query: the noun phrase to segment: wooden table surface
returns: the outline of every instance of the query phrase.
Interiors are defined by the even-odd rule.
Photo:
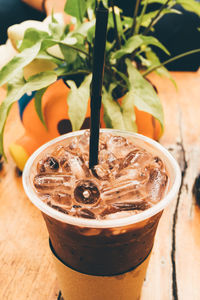
[[[177,158],[182,170],[182,184],[178,197],[166,210],[161,219],[157,233],[151,259],[143,289],[141,300],[190,300],[200,300],[200,210],[192,194],[192,190],[195,178],[200,173],[200,72],[171,72],[178,85],[178,93],[169,80],[152,75],[151,79],[157,87],[164,107],[165,117],[165,132],[160,142]],[[48,235],[40,212],[28,200],[23,190],[21,178],[15,174],[15,166],[7,152],[8,156],[8,164],[4,163],[3,168],[0,173],[0,299],[5,300],[57,300],[59,290],[48,246]],[[5,133],[5,141],[6,149],[9,144],[23,133],[23,129],[19,121],[17,106],[14,105],[10,114]],[[1,90],[1,99],[4,94]]]

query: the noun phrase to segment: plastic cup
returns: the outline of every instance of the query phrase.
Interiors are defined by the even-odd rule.
[[[164,198],[152,207],[138,214],[122,218],[110,220],[99,220],[87,219],[70,216],[52,208],[43,202],[37,195],[34,190],[32,182],[38,160],[41,159],[41,155],[51,150],[58,144],[63,144],[65,141],[84,133],[84,131],[79,131],[67,134],[57,138],[47,143],[38,149],[28,160],[23,173],[23,183],[25,191],[32,203],[41,210],[43,216],[46,223],[50,239],[50,246],[55,263],[58,278],[63,296],[65,300],[108,300],[112,299],[119,300],[138,300],[140,296],[141,290],[154,241],[157,226],[163,211],[170,201],[176,198],[180,186],[181,178],[181,174],[180,169],[176,161],[172,156],[165,148],[155,141],[141,135],[124,131],[105,129],[103,131],[133,139],[134,143],[161,158],[165,165],[169,179]]]

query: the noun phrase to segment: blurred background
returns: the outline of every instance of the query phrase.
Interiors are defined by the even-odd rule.
[[[200,24],[200,19],[196,14],[186,11],[180,5],[176,5],[173,7],[181,12],[181,14],[170,13],[161,18],[155,26],[155,30],[152,34],[162,43],[167,47],[172,57],[184,52],[194,49],[200,48]],[[7,39],[7,28],[13,24],[20,23],[26,20],[42,20],[53,10],[54,12],[62,10],[66,1],[67,0],[22,0],[0,0],[0,44],[4,44]],[[167,65],[168,70],[179,71],[196,71],[200,65],[200,53],[196,53],[185,57]],[[137,0],[114,0],[115,4],[123,9],[124,14],[129,16],[133,15],[134,8]],[[161,61],[166,61],[169,57],[164,52],[156,48],[155,50]],[[158,7],[161,4],[151,4],[148,8],[149,11]],[[195,0],[199,2],[200,0]]]

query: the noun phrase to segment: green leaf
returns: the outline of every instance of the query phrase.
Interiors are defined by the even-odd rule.
[[[75,131],[80,129],[85,119],[86,114],[87,110],[88,101],[90,96],[90,85],[92,76],[93,75],[89,74],[82,83],[78,89],[74,81],[67,81],[67,84],[70,86],[71,90],[67,98],[68,105],[69,107],[68,112],[70,120],[72,124],[72,130]]]
[[[36,92],[34,97],[35,99],[34,103],[35,105],[35,109],[41,122],[42,122],[46,129],[47,129],[47,128],[44,118],[42,110],[42,98],[46,90],[46,88],[44,88]]]
[[[152,51],[148,51],[147,53],[146,51],[146,55],[150,64],[148,65],[149,69],[148,67],[147,71],[151,68],[157,65],[161,64],[159,59],[157,55]],[[161,76],[164,76],[170,79],[177,91],[177,85],[175,81],[168,70],[163,66],[159,67],[161,68],[156,69],[157,74]]]
[[[94,11],[95,9],[95,4],[96,4],[94,0],[88,0],[86,1],[87,7],[87,9]],[[107,1],[109,0],[105,0]]]
[[[119,36],[123,37],[125,40],[123,25],[123,23],[120,16],[120,11],[119,9],[115,7],[115,15],[117,26],[117,30],[119,34]],[[108,16],[108,28],[115,28],[113,17],[113,15],[111,12]]]
[[[70,64],[74,62],[76,60],[77,56],[77,51],[76,51],[73,49],[65,45],[60,44],[59,46],[62,53],[64,57],[66,62]]]
[[[40,48],[40,43],[38,43],[33,46],[33,47],[25,49],[25,50],[18,54],[6,65],[1,69],[0,74],[0,85],[2,85],[6,83],[11,80],[27,65],[32,61],[33,61],[39,52]]]
[[[143,44],[143,41],[139,35],[135,35],[137,36],[133,36],[126,41],[125,45],[122,46],[121,49],[112,54],[112,59],[118,59],[125,55],[130,54],[139,47]]]
[[[176,0],[177,4],[180,4],[184,9],[189,11],[192,12],[196,13],[199,17],[200,15],[200,3],[194,0]]]
[[[151,60],[149,60],[144,57],[142,56],[144,55],[138,54],[136,56],[140,61],[142,66],[148,67],[152,65],[150,61]]]
[[[157,15],[158,11],[158,10],[154,11],[153,11],[145,14],[142,19],[141,26],[146,27],[148,27],[152,19]],[[180,11],[172,8],[166,8],[164,9],[163,9],[158,19],[157,20],[157,21],[166,14],[172,13],[177,14],[183,14]],[[155,26],[155,21],[154,24]]]
[[[153,116],[159,121],[163,129],[164,118],[162,106],[160,100],[155,91],[153,87],[140,73],[133,65],[131,61],[127,58],[126,62],[128,69],[129,78],[130,82],[131,88],[129,92],[132,96],[134,99],[134,103],[136,107],[140,110],[150,113]]]
[[[93,43],[95,36],[95,25],[89,29],[87,33],[87,40],[91,45]]]
[[[59,17],[57,20],[52,10],[51,18],[51,22],[50,22],[48,27],[51,34],[52,38],[57,39],[61,39],[65,32],[66,26],[65,26],[63,21],[59,20]]]
[[[113,100],[111,93],[106,92],[105,88],[102,95],[102,101],[104,109],[104,119],[107,128],[111,128],[123,130],[126,130],[124,122],[123,117],[120,106],[117,102]]]
[[[86,0],[68,0],[65,5],[65,7],[64,9],[66,13],[74,17],[80,22],[84,21],[83,20],[83,18],[86,12],[87,8]]]
[[[57,76],[55,72],[53,71],[47,71],[34,75],[29,78],[28,79],[24,87],[24,93],[30,92],[32,91],[39,90],[45,87],[47,87],[51,84],[57,80]]]
[[[169,51],[168,51],[164,45],[155,38],[151,36],[141,36],[141,38],[143,41],[143,45],[147,46],[149,45],[153,45],[163,50],[166,54],[170,55]]]
[[[46,60],[51,61],[58,65],[61,64],[63,64],[63,61],[60,59],[53,56],[49,54],[45,51],[41,51],[37,54],[36,59],[42,59]]]
[[[148,0],[148,4],[156,3],[165,4],[167,0]],[[142,3],[141,4],[143,5],[145,1],[146,0],[142,0]],[[171,0],[171,2],[174,2],[174,0]]]
[[[166,3],[166,0],[148,0],[148,4],[153,3],[158,3],[162,4]],[[141,3],[143,6],[146,0],[142,0],[142,3]]]
[[[77,33],[81,34],[84,37],[88,36],[87,35],[89,29],[90,31],[90,29],[95,27],[95,22],[97,21],[94,19],[88,22],[85,22],[81,24],[79,25],[81,26],[77,26],[71,34],[73,35]]]
[[[25,31],[24,36],[24,37],[20,46],[19,50],[20,52],[24,50],[25,49],[33,47],[35,44],[40,43],[45,39],[46,39],[50,36],[49,35],[46,31],[41,31],[33,28],[29,28]]]
[[[108,1],[109,0],[102,0],[104,7],[109,8]]]
[[[126,85],[129,90],[129,87],[130,83],[128,78],[125,74],[121,72],[117,69],[114,67],[111,68],[123,79],[126,84]]]
[[[77,44],[74,41],[75,37],[74,39],[71,38],[71,39],[59,41],[60,40],[48,39],[43,41],[41,47],[41,51],[47,50],[49,48],[55,45],[64,46],[65,46],[74,50],[78,52],[88,56],[88,52],[85,49],[83,45]],[[73,41],[73,44],[72,42]]]
[[[169,7],[171,4],[179,4],[186,10],[196,13],[198,15],[200,15],[200,3],[195,0],[172,0],[168,3]],[[148,4],[155,3],[165,4],[166,2],[166,0],[148,0]],[[142,4],[144,4],[144,1],[142,1]]]
[[[42,89],[48,86],[54,82],[56,81],[57,77],[54,72],[48,71],[50,72],[43,72],[39,74],[35,75],[31,77],[25,82],[25,81],[21,72],[15,77],[11,85],[8,86],[8,91],[7,96],[2,103],[0,107],[0,117],[1,115],[0,122],[0,153],[4,155],[5,156],[4,150],[3,147],[3,133],[6,120],[10,109],[13,103],[17,101],[26,93],[32,92],[33,91]]]
[[[62,36],[64,32],[64,25],[59,23],[50,23],[49,25],[49,29],[53,38],[58,39],[60,39]]]
[[[84,37],[80,34],[77,33],[70,36],[67,36],[64,40],[60,41],[57,41],[57,45],[58,44],[66,62],[69,64],[74,63],[77,58],[78,54],[84,53],[84,55],[87,55],[87,52],[85,52],[84,43]]]
[[[160,43],[156,38],[150,36],[136,35],[128,39],[123,47],[119,50],[115,52],[112,56],[113,59],[118,59],[125,55],[130,54],[138,48],[142,46],[143,45],[148,46],[146,45],[150,45],[150,44],[160,48],[166,53],[169,55],[169,53],[165,46]]]
[[[80,46],[82,45],[82,49],[84,49],[84,45],[83,47],[85,41],[85,37],[82,33],[76,32],[72,32],[71,34],[67,34],[69,35],[64,39],[62,40],[68,44],[73,45],[75,45],[76,44]]]
[[[57,19],[55,18],[53,9],[52,8],[51,17],[51,21],[50,25],[51,23],[58,24],[59,23]]]
[[[86,69],[87,70],[82,69],[72,70],[70,71],[64,67],[60,66],[62,67],[58,67],[55,71],[55,72],[57,75],[58,76],[65,76],[65,78],[68,78],[76,76],[78,77],[79,76],[85,76],[90,74],[90,71]]]
[[[126,130],[130,131],[137,132],[136,118],[134,108],[134,94],[133,96],[132,92],[128,92],[123,99],[121,107],[122,109],[122,113],[125,126]]]
[[[122,23],[124,29],[127,30],[129,27],[129,30],[132,26],[133,20],[133,18],[125,16],[123,16]]]

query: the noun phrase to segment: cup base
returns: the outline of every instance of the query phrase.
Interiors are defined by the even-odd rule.
[[[112,276],[97,276],[84,274],[74,270],[68,266],[67,266],[55,255],[54,250],[50,247],[54,262],[55,268],[57,275],[59,284],[62,294],[63,299],[66,300],[106,300],[114,299],[117,300],[139,300],[143,283],[148,265],[150,259],[151,253],[148,256],[141,264],[132,270],[123,274]]]

